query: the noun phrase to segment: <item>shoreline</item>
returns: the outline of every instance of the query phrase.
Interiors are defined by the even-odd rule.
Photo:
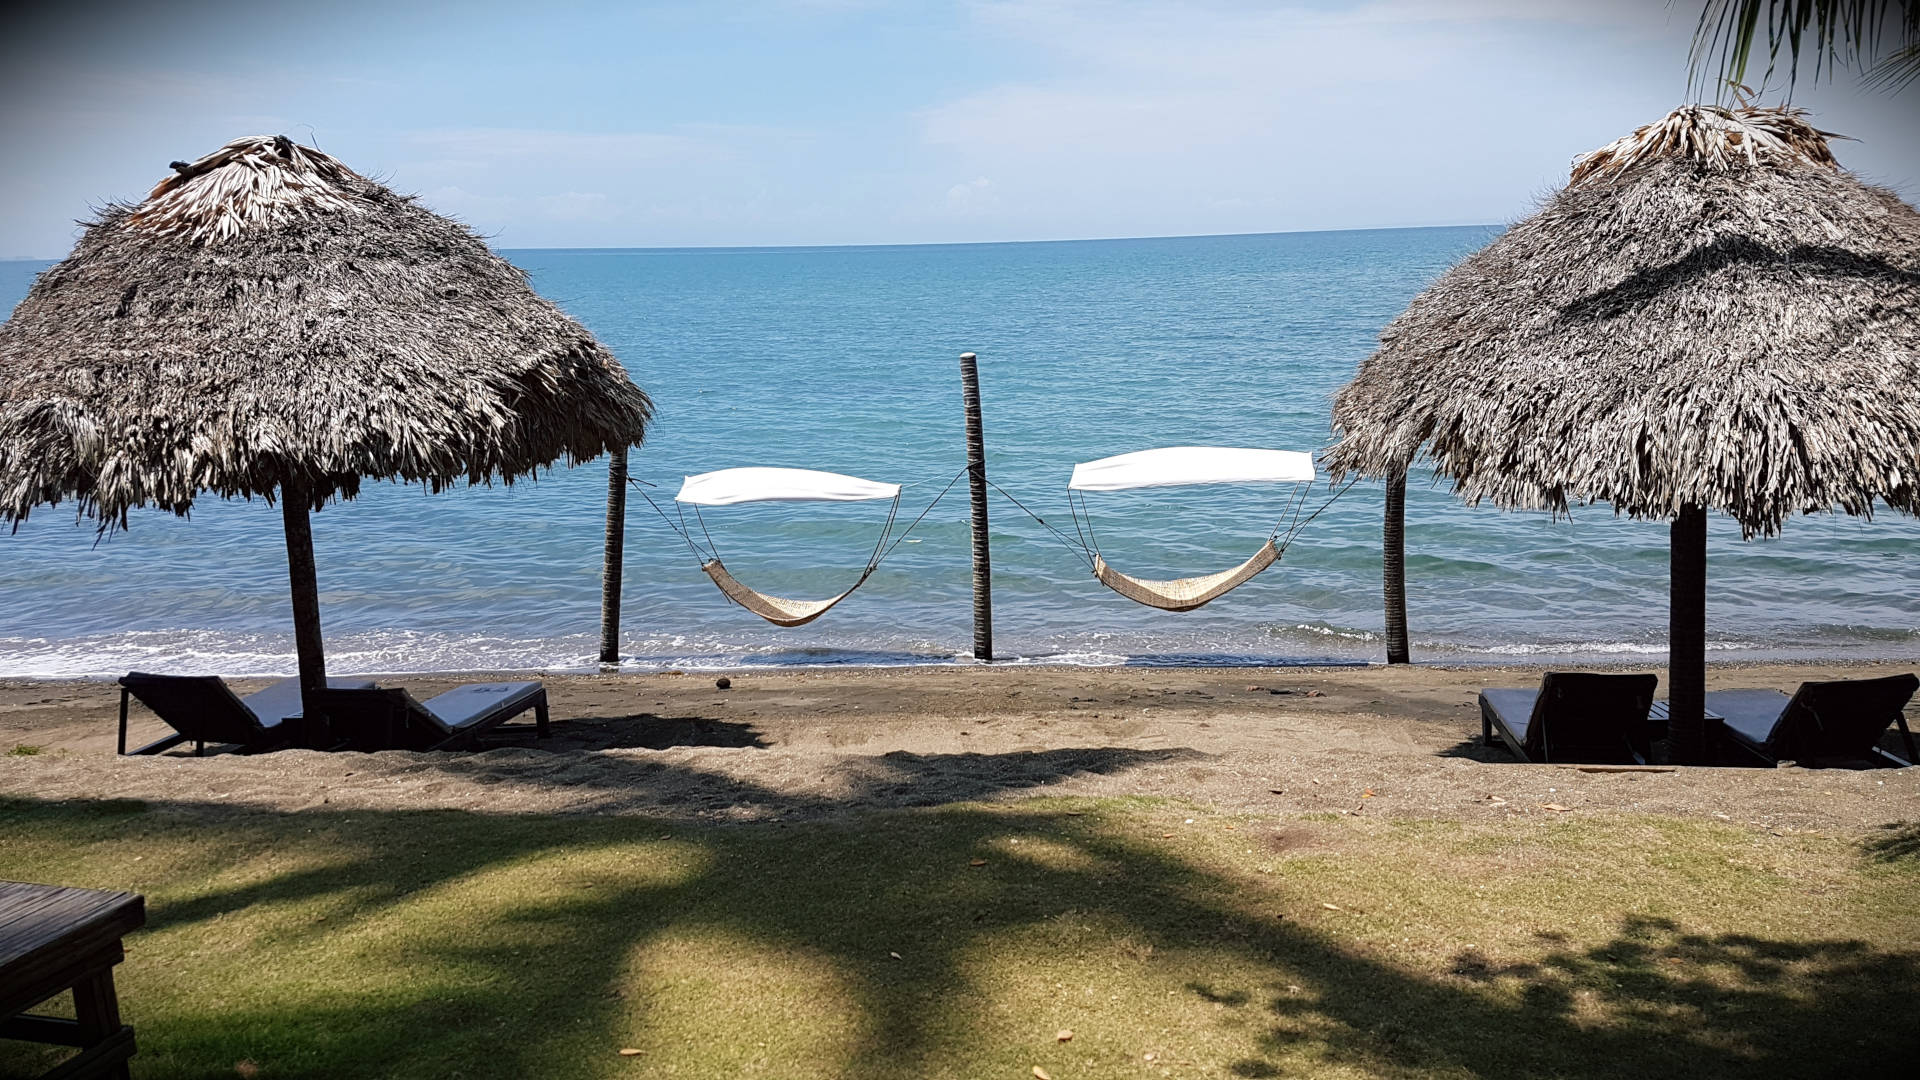
[[[643,678],[653,676],[790,675],[835,673],[1009,671],[1073,673],[1110,671],[1283,672],[1402,670],[1460,673],[1470,672],[1591,670],[1608,672],[1657,671],[1665,684],[1666,658],[1662,652],[1643,661],[1612,656],[1589,658],[1556,655],[1471,659],[1417,660],[1405,665],[1390,665],[1378,659],[1251,657],[1210,659],[1185,655],[1131,657],[1110,662],[1075,662],[1046,657],[997,657],[991,662],[966,657],[893,663],[858,660],[794,663],[781,661],[643,665],[487,666],[436,668],[383,668],[329,663],[330,675],[352,674],[391,680],[458,681],[601,678]],[[1710,652],[1705,663],[1709,670],[1731,670],[1828,668],[1850,670],[1905,666],[1920,672],[1920,656],[1716,657]],[[125,672],[76,674],[0,673],[0,693],[15,684],[111,684]],[[263,683],[297,674],[291,665],[283,669],[237,673],[193,670],[178,674],[219,674],[230,681]],[[153,670],[139,665],[125,670]]]

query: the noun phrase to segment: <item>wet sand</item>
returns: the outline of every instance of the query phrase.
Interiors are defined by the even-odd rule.
[[[136,798],[279,808],[445,808],[497,813],[640,814],[680,820],[746,821],[828,816],[857,810],[1055,795],[1168,797],[1231,811],[1409,816],[1550,816],[1608,811],[1645,811],[1709,817],[1772,829],[1861,829],[1920,817],[1920,771],[1698,768],[1620,771],[1517,764],[1503,751],[1482,747],[1475,695],[1482,686],[1536,686],[1541,668],[1378,667],[1317,669],[957,668],[755,671],[729,674],[731,689],[717,689],[714,674],[545,675],[553,707],[553,737],[505,727],[478,752],[187,754],[122,759],[114,754],[119,689],[111,682],[0,680],[0,796],[40,799]],[[1756,686],[1789,690],[1805,679],[1870,677],[1909,670],[1904,664],[1719,665],[1709,670],[1709,689]],[[463,682],[508,675],[381,677],[422,697]],[[167,731],[136,703],[131,740],[135,746]],[[265,680],[237,681],[242,694]]]

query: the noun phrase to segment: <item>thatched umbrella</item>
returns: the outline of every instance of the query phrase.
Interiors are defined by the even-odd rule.
[[[1688,107],[1575,161],[1571,181],[1537,212],[1443,276],[1383,331],[1380,347],[1336,398],[1330,472],[1390,476],[1408,466],[1422,446],[1466,502],[1563,512],[1574,504],[1601,501],[1635,518],[1672,521],[1670,688],[1676,756],[1697,761],[1703,750],[1706,510],[1717,509],[1737,519],[1746,537],[1777,534],[1788,515],[1837,509],[1866,516],[1877,500],[1911,513],[1920,504],[1920,211],[1839,168],[1823,134],[1792,110]]]
[[[420,482],[437,491],[456,482],[510,482],[564,458],[569,464],[641,441],[650,401],[593,335],[530,290],[524,273],[496,256],[473,231],[355,173],[325,153],[277,136],[241,138],[190,164],[181,162],[138,206],[111,205],[87,225],[71,256],[42,274],[0,332],[0,519],[17,524],[37,506],[71,499],[103,529],[126,526],[130,508],[151,505],[185,515],[199,494],[279,500],[285,523],[299,669],[304,690],[323,684],[324,667],[308,514],[332,498],[353,498],[364,477]]]

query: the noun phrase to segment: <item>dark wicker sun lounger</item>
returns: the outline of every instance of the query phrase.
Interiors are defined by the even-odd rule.
[[[206,744],[237,744],[249,751],[273,749],[289,742],[292,734],[287,719],[301,715],[302,704],[298,678],[282,679],[245,698],[237,697],[219,676],[180,676],[130,672],[118,681],[122,688],[119,719],[119,754],[157,754],[189,740],[194,742],[196,755],[203,754]],[[129,698],[140,701],[176,733],[129,752],[127,748]],[[374,681],[358,677],[328,678],[329,688],[361,689],[374,687]]]
[[[1652,744],[1648,716],[1657,683],[1657,675],[1548,672],[1538,689],[1484,689],[1479,696],[1485,744],[1492,745],[1496,734],[1511,752],[1526,761],[1604,764],[1645,764]]]
[[[1766,689],[1740,689],[1707,693],[1707,707],[1723,717],[1726,736],[1732,746],[1771,765],[1783,760],[1804,763],[1883,763],[1906,766],[1920,760],[1903,712],[1920,683],[1913,673],[1874,679],[1802,683],[1793,695]],[[1893,725],[1899,726],[1907,757],[1903,759],[1877,747],[1880,738]]]
[[[454,749],[473,745],[482,734],[532,709],[538,738],[548,735],[548,703],[544,685],[538,681],[467,684],[420,703],[403,689],[326,690],[319,693],[315,708],[322,713],[332,735],[353,750],[409,749],[423,750]]]

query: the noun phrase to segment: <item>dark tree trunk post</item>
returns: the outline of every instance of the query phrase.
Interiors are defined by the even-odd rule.
[[[286,479],[281,484],[280,496],[286,542],[296,650],[304,710],[310,692],[324,687],[326,678],[314,554],[309,516],[311,496],[305,484],[297,479]]]
[[[1703,764],[1709,758],[1704,714],[1706,605],[1707,521],[1703,507],[1686,506],[1671,525],[1669,670],[1668,677],[1671,753],[1674,763]]]
[[[1406,476],[1404,468],[1395,471],[1387,478],[1383,530],[1383,585],[1387,663],[1392,664],[1410,663],[1405,586],[1404,531]]]
[[[603,569],[601,627],[599,662],[603,665],[617,665],[619,661],[619,627],[622,583],[626,489],[628,478],[628,449],[623,447],[612,451],[609,458]]]
[[[975,353],[967,352],[960,355],[966,430],[971,512],[972,591],[974,620],[973,651],[976,659],[992,660],[991,581],[986,473],[980,396]]]

